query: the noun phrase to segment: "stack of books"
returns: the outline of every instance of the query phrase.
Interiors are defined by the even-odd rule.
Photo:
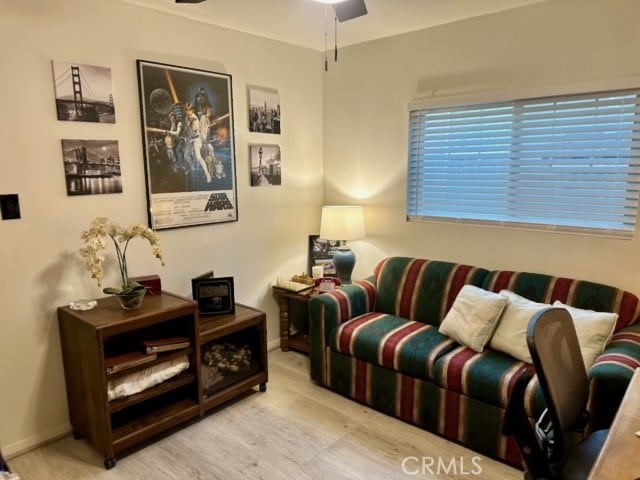
[[[166,338],[143,341],[143,346],[146,353],[148,354],[164,352],[190,347],[190,340],[186,337],[170,337]]]
[[[155,361],[158,357],[158,353],[182,349],[189,347],[191,342],[188,337],[170,337],[166,338],[149,340],[142,342],[142,351],[134,351],[105,358],[106,374],[112,374],[124,370]]]
[[[141,352],[137,352],[129,352],[124,354],[111,357],[105,359],[105,363],[107,374],[112,374],[127,369],[154,361],[157,357],[157,353],[146,354]]]

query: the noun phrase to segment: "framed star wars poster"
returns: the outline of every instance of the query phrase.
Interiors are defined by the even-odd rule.
[[[141,60],[137,60],[137,64],[144,152],[149,224],[153,229],[164,229],[233,221],[238,220],[234,136],[233,107],[231,75]]]

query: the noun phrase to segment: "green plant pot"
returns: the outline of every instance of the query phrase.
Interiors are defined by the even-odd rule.
[[[144,297],[146,293],[146,289],[129,294],[122,294],[114,295],[117,297],[120,304],[123,309],[132,309],[139,308],[142,304]]]

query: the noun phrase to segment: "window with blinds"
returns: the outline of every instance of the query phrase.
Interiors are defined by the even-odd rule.
[[[619,237],[632,237],[635,231],[640,177],[640,156],[639,89],[519,100],[506,102],[432,109],[415,109],[410,111],[407,212],[409,220],[444,219],[457,221],[496,222],[509,225],[582,232]]]

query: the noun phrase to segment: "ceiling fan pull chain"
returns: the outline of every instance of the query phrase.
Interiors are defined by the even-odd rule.
[[[337,62],[338,58],[337,37],[337,24],[338,20],[337,15],[334,15],[334,62]]]
[[[329,71],[328,70],[328,33],[327,35],[328,9],[329,7],[326,3],[325,6],[324,29],[324,41],[325,39],[324,52],[325,56],[324,61],[325,72]]]

